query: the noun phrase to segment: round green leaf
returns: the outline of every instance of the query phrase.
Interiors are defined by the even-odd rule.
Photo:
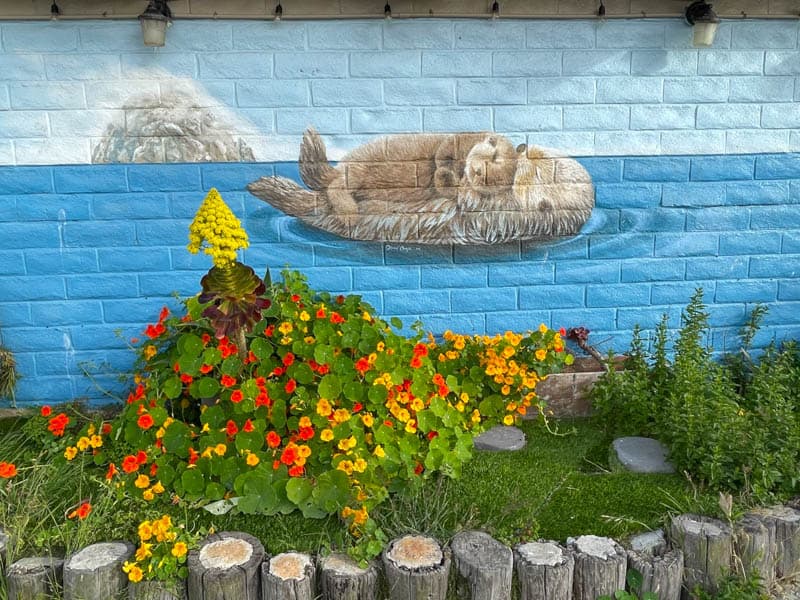
[[[216,395],[220,388],[220,383],[214,378],[208,377],[204,377],[196,381],[197,387],[197,396],[201,398],[210,398]]]
[[[286,484],[286,490],[287,498],[296,505],[300,505],[304,501],[312,494],[312,485],[306,478],[291,478]]]
[[[328,374],[323,377],[318,386],[318,391],[321,397],[328,399],[335,399],[341,394],[342,390],[341,383],[338,377],[332,374]]]
[[[197,469],[188,469],[181,474],[181,482],[186,493],[192,495],[202,495],[205,489],[205,481],[202,473]]]

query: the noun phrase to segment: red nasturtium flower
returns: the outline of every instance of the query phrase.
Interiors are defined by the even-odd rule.
[[[127,474],[133,473],[138,470],[139,466],[139,462],[135,456],[129,455],[124,458],[122,464],[122,470]]]
[[[92,508],[91,504],[87,502],[84,502],[76,509],[69,513],[68,518],[72,519],[76,517],[81,520],[86,519],[91,512]]]
[[[355,364],[355,369],[363,375],[367,371],[369,370],[370,366],[369,361],[367,357],[361,357]]]
[[[238,403],[242,401],[243,399],[243,393],[242,391],[237,389],[233,391],[230,398],[233,403]]]
[[[137,419],[137,424],[141,429],[146,430],[150,429],[154,424],[154,420],[152,416],[148,413],[144,413]]]
[[[49,405],[45,405],[40,408],[40,413],[42,417],[50,417],[52,413],[52,409]]]
[[[109,464],[107,472],[105,477],[109,482],[118,472],[118,470],[115,464],[113,462]]]
[[[147,455],[143,450],[139,450],[136,455],[136,460],[138,464],[143,464],[147,462]]]
[[[242,430],[243,431],[248,433],[254,431],[254,427],[251,420],[247,419],[243,425]]]
[[[193,379],[192,375],[186,373],[182,373],[180,377],[182,383],[187,384],[191,384],[193,380]]]
[[[304,473],[304,467],[299,465],[292,466],[294,467],[289,468],[288,473],[290,477],[299,477],[303,475]]]
[[[330,321],[335,324],[340,324],[344,322],[346,320],[340,314],[336,312],[332,312],[330,317]]]
[[[17,470],[16,466],[12,463],[0,462],[0,478],[8,479],[13,477],[17,475]]]
[[[104,424],[103,422],[101,429],[101,433],[104,435],[108,435],[112,432],[113,428],[112,424],[107,422],[105,422]]]
[[[289,352],[283,357],[282,361],[284,365],[288,367],[294,363],[295,357],[293,353]]]
[[[213,370],[213,366],[211,365],[206,364],[202,364],[199,369],[200,373],[202,374],[206,374]]]
[[[230,375],[224,374],[220,379],[220,384],[224,387],[230,387],[236,384],[236,379]]]
[[[279,446],[281,442],[280,436],[274,431],[270,431],[266,437],[266,442],[270,448],[275,448]]]
[[[161,335],[166,331],[166,327],[161,323],[157,323],[156,325],[151,324],[147,325],[144,333],[148,338],[153,339],[157,338]]]
[[[299,437],[305,441],[309,440],[314,437],[314,431],[313,427],[301,427],[299,430]]]
[[[298,458],[297,448],[289,444],[283,451],[281,455],[280,460],[283,464],[292,465]]]
[[[238,427],[234,421],[230,420],[229,420],[226,425],[226,431],[227,435],[231,437],[236,435],[239,431]]]
[[[54,417],[50,419],[48,426],[48,430],[52,432],[54,436],[59,437],[63,436],[66,427],[69,423],[70,419],[65,413],[60,413]]]
[[[293,379],[289,379],[285,385],[285,389],[286,393],[290,394],[294,392],[296,388],[296,381]]]
[[[414,470],[415,475],[419,475],[424,471],[424,467],[421,463],[417,463],[417,464]]]
[[[417,355],[414,355],[410,362],[410,366],[413,368],[419,368],[422,366],[422,362],[421,358]]]

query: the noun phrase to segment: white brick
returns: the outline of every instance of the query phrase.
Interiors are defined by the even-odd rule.
[[[455,81],[443,79],[421,79],[396,79],[384,81],[384,97],[387,105],[447,105],[455,103]]]
[[[540,146],[554,149],[566,155],[575,156],[586,156],[595,154],[595,132],[535,132],[528,135],[527,143],[532,146]]]
[[[789,152],[789,131],[757,130],[740,130],[738,131],[728,131],[726,137],[726,152],[731,153],[780,152]]]
[[[412,77],[419,76],[421,72],[421,51],[383,51],[379,52],[352,52],[349,57],[350,65],[350,75],[354,77],[375,77],[379,78]]]
[[[543,131],[560,130],[562,126],[562,107],[550,106],[525,107],[494,107],[494,122],[496,131]]]
[[[48,135],[48,128],[47,117],[45,113],[37,111],[2,111],[0,114],[0,138],[14,139],[23,138],[44,137]]]
[[[272,78],[272,54],[260,52],[235,52],[215,53],[209,52],[198,54],[200,79],[229,79],[252,78]]]
[[[125,106],[132,108],[147,108],[159,105],[159,86],[157,81],[139,80],[117,80],[110,82],[95,82],[87,86],[85,90],[87,105],[91,108],[121,108]],[[136,89],[136,94],[130,91]],[[66,105],[59,108],[68,108]]]
[[[586,51],[568,50],[564,52],[562,70],[565,75],[626,75],[630,74],[631,56],[630,51]]]
[[[765,59],[765,73],[768,75],[800,75],[800,51],[767,51]]]
[[[303,109],[280,109],[276,111],[276,130],[278,134],[302,134],[309,126],[313,126],[317,131],[323,134],[336,134],[348,132],[348,115],[346,109],[301,108]]]
[[[729,104],[724,106],[708,105],[699,106],[697,112],[697,129],[721,129],[756,128],[760,127],[761,111],[761,106],[756,104]]]
[[[106,110],[58,110],[49,112],[51,133],[54,137],[69,138],[100,136],[104,134],[108,125],[112,123],[119,124],[124,124],[125,120],[124,111]]]
[[[591,22],[579,21],[542,21],[530,23],[527,27],[527,48],[553,49],[570,48],[593,48],[595,44],[595,24]]]
[[[89,138],[76,138],[25,139],[18,139],[14,141],[15,160],[17,164],[38,165],[71,164],[90,163]]]
[[[789,104],[767,105],[763,107],[761,126],[765,128],[783,129],[794,128],[800,128],[800,104],[794,103]]]
[[[353,109],[351,115],[352,133],[372,133],[376,134],[385,133],[403,133],[420,131],[422,127],[422,110],[417,108],[409,109]]]
[[[594,78],[571,78],[562,77],[556,78],[529,79],[528,84],[528,102],[532,104],[590,104],[595,102],[596,84]]]
[[[78,44],[78,29],[74,24],[62,22],[35,22],[29,23],[3,22],[2,35],[3,48],[8,52],[22,52],[33,53],[37,52],[50,53],[59,53],[77,50]]]
[[[684,49],[693,49],[693,31],[692,27],[688,26],[683,19],[669,19],[666,26],[665,43],[665,47],[669,48]],[[717,30],[712,48],[717,49],[731,48],[731,23],[724,21],[719,26]],[[704,48],[704,52],[709,51]]]
[[[455,22],[455,47],[464,49],[479,48],[495,49],[502,48],[526,48],[526,32],[524,22],[499,19],[495,20],[488,19],[483,21],[474,20]]]
[[[459,132],[464,131],[483,131],[491,129],[492,116],[490,107],[472,107],[470,108],[425,108],[423,112],[423,126],[425,131]]]
[[[6,141],[0,141],[0,165],[13,165],[15,161],[14,160],[13,144],[10,140]]]
[[[661,153],[666,154],[721,154],[725,152],[726,137],[724,131],[669,131],[661,133]]]
[[[492,78],[490,79],[462,79],[457,82],[457,103],[463,105],[484,105],[507,104],[525,104],[527,93],[525,80],[518,78]]]
[[[87,105],[84,95],[84,87],[82,83],[33,82],[35,83],[12,83],[10,87],[11,107],[15,109],[72,109],[83,108]]]
[[[700,78],[680,78],[664,80],[664,102],[671,103],[694,103],[717,102],[726,102],[729,95],[729,86],[727,78],[719,78],[704,77]]]
[[[311,87],[312,103],[316,106],[374,106],[380,104],[382,100],[382,89],[381,82],[377,80],[369,80],[347,79],[341,80],[331,79],[311,81]]]
[[[307,29],[309,47],[313,49],[375,49],[380,48],[382,35],[382,22],[336,21],[334,22],[308,22]]]
[[[598,79],[596,101],[610,103],[620,102],[627,103],[650,102],[660,102],[663,98],[663,80],[656,78],[626,77],[610,77]]]
[[[597,131],[595,135],[595,155],[648,155],[661,154],[660,133],[656,132],[606,131]]]
[[[734,102],[772,102],[791,101],[793,97],[794,79],[790,77],[730,77],[730,92],[729,101]]]
[[[749,21],[732,23],[732,48],[755,49],[778,48],[797,48],[799,28],[796,21],[776,21]]]
[[[282,79],[301,79],[306,78],[310,79],[323,78],[346,78],[348,67],[348,58],[346,53],[330,52],[307,52],[285,53],[275,53],[275,77]]]
[[[556,51],[544,52],[529,51],[525,52],[495,52],[493,56],[492,72],[496,76],[516,76],[527,77],[560,75],[561,71],[561,53]]]
[[[702,75],[753,75],[762,73],[764,66],[764,51],[737,51],[713,50],[700,53],[699,58],[698,73]]]
[[[564,106],[564,120],[563,125],[565,130],[593,130],[625,130],[629,128],[630,116],[630,110],[628,106],[612,105],[594,105],[590,106]]]
[[[305,46],[305,24],[301,22],[276,21],[242,21],[233,23],[232,31],[234,48],[242,50],[279,50],[283,51],[296,50],[303,50]]]
[[[663,48],[665,40],[665,25],[664,21],[622,20],[620,21],[610,21],[597,28],[597,48]]]
[[[138,22],[134,20],[112,21],[100,23],[81,23],[78,29],[81,49],[87,52],[139,51],[142,47],[142,37],[141,28]]]
[[[95,54],[77,54],[73,55],[45,56],[45,68],[48,79],[53,80],[105,80],[119,78],[120,74],[120,59],[117,55]]]
[[[457,77],[466,77],[487,76],[491,75],[491,54],[484,52],[442,52],[429,51],[423,52],[422,61],[422,76]]]
[[[695,106],[691,105],[637,105],[631,107],[631,113],[630,128],[634,130],[660,130],[683,129],[693,129],[695,124]]]
[[[393,20],[383,28],[384,46],[387,49],[448,49],[453,47],[454,27],[452,22],[444,20]]]
[[[684,76],[695,75],[697,71],[698,55],[697,51],[660,50],[644,51],[633,51],[632,56],[631,75],[643,76],[672,75]]]

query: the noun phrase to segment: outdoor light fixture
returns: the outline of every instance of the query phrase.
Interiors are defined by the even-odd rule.
[[[688,5],[685,10],[685,18],[687,23],[693,27],[693,46],[698,47],[707,47],[712,46],[720,20],[716,14],[712,9],[712,5],[707,3],[703,0],[698,0]]]
[[[61,13],[61,11],[59,7],[56,2],[53,2],[50,8],[51,20],[55,21],[56,20],[60,17]]]
[[[283,10],[282,6],[279,2],[275,8],[274,13],[274,20],[279,22],[282,18],[283,14]]]
[[[172,23],[172,16],[166,0],[150,0],[148,5],[144,12],[138,17],[142,30],[144,45],[150,47],[160,47],[165,46],[166,30]]]
[[[384,8],[384,16],[386,20],[391,20],[392,18],[392,13],[390,4],[387,2]]]
[[[597,13],[598,17],[602,20],[605,19],[606,15],[606,8],[603,1],[604,0],[600,0],[600,2]]]
[[[499,3],[495,0],[491,8],[491,18],[496,20],[499,16]]]

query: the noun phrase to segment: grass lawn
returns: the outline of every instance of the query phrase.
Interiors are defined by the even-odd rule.
[[[668,511],[704,510],[707,514],[716,510],[716,495],[696,491],[681,475],[650,475],[608,472],[606,463],[610,440],[592,419],[554,423],[562,434],[552,435],[540,422],[526,421],[521,426],[529,440],[525,450],[505,453],[475,452],[459,480],[434,478],[421,487],[394,494],[374,515],[390,537],[409,532],[424,532],[446,542],[460,529],[481,528],[508,544],[539,538],[564,541],[567,537],[590,533],[618,538],[661,525]],[[45,463],[37,466],[0,492],[3,497],[0,520],[8,531],[18,533],[9,559],[44,552],[62,553],[72,551],[89,543],[111,539],[135,539],[136,527],[148,505],[126,506],[99,486],[104,470],[75,462],[58,472]],[[342,548],[348,544],[348,535],[336,516],[318,520],[305,519],[298,513],[268,517],[233,515],[214,516],[203,510],[175,506],[168,509],[176,520],[197,527],[244,531],[257,536],[271,554],[291,550],[315,552],[321,548]],[[7,460],[25,451],[24,441],[18,431],[23,421],[0,419],[0,458]],[[92,495],[95,511],[85,522],[65,521],[64,514],[76,501]]]

